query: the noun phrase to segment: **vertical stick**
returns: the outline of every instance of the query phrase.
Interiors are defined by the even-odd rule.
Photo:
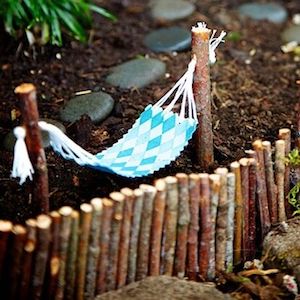
[[[98,265],[97,270],[98,268],[97,283],[96,290],[98,294],[102,293],[106,291],[106,275],[108,271],[109,246],[110,242],[111,226],[113,211],[114,207],[113,206],[114,204],[112,200],[104,198],[102,202],[103,206],[102,218],[101,222],[100,241],[100,253]]]
[[[234,239],[234,264],[236,265],[240,263],[242,258],[241,254],[242,242],[243,220],[243,202],[242,193],[241,180],[240,165],[238,162],[234,162],[230,164],[231,172],[235,174],[235,184],[236,188],[235,193],[235,215],[234,222],[235,226]]]
[[[247,158],[243,158],[239,160],[241,173],[242,196],[243,198],[243,231],[242,238],[243,248],[242,252],[243,258],[247,257],[247,253],[249,246],[248,244],[249,240],[249,163]]]
[[[207,280],[207,276],[209,263],[210,253],[211,229],[210,203],[209,174],[199,174],[200,180],[200,234],[199,257],[199,275],[202,280]]]
[[[198,276],[199,271],[198,258],[198,243],[199,221],[199,217],[200,195],[200,179],[198,174],[189,174],[189,185],[190,203],[189,208],[190,206],[190,212],[191,220],[189,226],[188,232],[188,236],[187,265],[187,274],[188,278],[192,280],[196,280]]]
[[[178,216],[177,233],[177,237],[175,257],[174,271],[174,275],[182,279],[185,275],[186,267],[187,243],[188,235],[188,229],[190,221],[189,200],[189,190],[188,177],[185,173],[180,173],[175,175],[178,181],[178,195],[179,199]]]
[[[249,256],[245,258],[248,259],[253,259],[255,255],[256,251],[256,200],[257,178],[257,163],[255,159],[253,158],[249,158],[249,213],[250,211],[249,218],[249,249],[248,254]]]
[[[72,219],[71,218],[72,212],[72,208],[68,206],[65,206],[59,209],[59,213],[61,216],[61,222],[59,236],[59,271],[57,287],[55,297],[56,300],[62,300],[64,297],[64,290],[66,282],[65,280],[66,270],[67,258],[69,242],[69,238],[70,236]]]
[[[20,285],[18,289],[18,299],[22,299],[25,300],[29,299],[30,280],[32,272],[32,264],[34,252],[36,248],[36,229],[37,223],[35,219],[28,219],[26,222],[26,227],[27,235],[24,247],[24,250],[21,267],[21,276]]]
[[[93,209],[90,234],[88,249],[88,256],[87,269],[85,281],[85,294],[84,299],[86,300],[90,299],[91,300],[95,298],[95,294],[97,265],[100,252],[99,241],[100,237],[101,221],[102,209],[103,211],[102,199],[98,198],[93,198],[90,203]]]
[[[297,117],[297,128],[296,126],[297,133],[296,131],[295,145],[299,150],[300,148],[300,113],[298,110]]]
[[[8,250],[8,238],[11,232],[13,226],[11,222],[10,221],[6,221],[0,220],[0,284],[5,276],[6,277],[5,271],[4,268],[5,263]]]
[[[149,276],[156,276],[160,275],[160,267],[161,247],[163,228],[165,210],[166,200],[166,184],[163,179],[159,179],[155,181],[155,186],[157,193],[154,202],[153,215],[151,233],[150,247]]]
[[[166,275],[172,276],[173,272],[176,241],[177,233],[178,204],[178,190],[177,181],[176,177],[169,176],[165,178],[167,192],[166,199],[165,221],[164,230],[165,234],[164,245],[164,255],[162,258],[162,266],[163,274]]]
[[[285,165],[284,185],[284,191],[285,207],[287,218],[288,218],[292,217],[293,213],[293,208],[289,203],[287,200],[287,197],[289,193],[290,189],[290,167],[287,165]],[[281,128],[283,129],[279,129],[279,133],[278,138],[285,141],[285,157],[287,157],[291,150],[291,130],[287,128]]]
[[[225,271],[226,247],[227,239],[226,232],[227,228],[228,212],[227,188],[227,176],[228,172],[227,168],[217,168],[214,172],[220,176],[220,190],[219,203],[217,215],[216,232],[216,271],[219,272]]]
[[[140,280],[144,278],[148,275],[149,258],[150,248],[150,242],[151,228],[152,218],[154,199],[156,194],[156,190],[153,186],[149,185],[141,184],[140,188],[144,193],[144,198],[142,214],[141,219],[140,231],[138,245],[137,269],[136,274],[136,280]]]
[[[284,140],[277,140],[275,143],[275,175],[277,187],[278,194],[278,221],[281,222],[286,220],[285,204],[284,191],[284,184],[285,166],[284,162],[285,152],[285,144]]]
[[[83,300],[84,298],[85,278],[87,263],[88,244],[89,240],[91,224],[92,216],[92,205],[85,203],[80,205],[80,231],[78,246],[77,272],[76,285],[76,295],[75,299],[79,300]]]
[[[213,280],[215,277],[215,267],[216,261],[215,252],[215,247],[216,239],[215,241],[216,225],[217,213],[217,209],[219,202],[220,180],[220,176],[216,174],[211,174],[210,176],[209,174],[210,188],[210,205],[211,227],[210,247],[209,256],[210,254],[209,261],[209,265],[208,269],[207,276],[209,280]]]
[[[33,191],[34,213],[49,213],[49,197],[48,178],[48,174],[45,153],[42,144],[41,132],[38,125],[39,117],[36,98],[36,89],[34,85],[25,83],[20,85],[15,89],[15,93],[17,94],[20,101],[20,105],[23,121],[26,128],[26,142],[30,159],[34,169]]]
[[[110,243],[109,248],[109,253],[108,266],[106,276],[106,287],[108,291],[116,289],[117,277],[118,256],[119,250],[119,243],[120,239],[121,227],[123,216],[123,209],[125,197],[124,195],[118,192],[114,192],[110,194],[110,198],[114,201],[114,210],[112,218],[111,229]]]
[[[209,40],[211,31],[210,29],[194,26],[192,29],[192,55],[196,57],[197,61],[194,74],[193,89],[196,105],[199,125],[196,132],[195,139],[195,143],[197,159],[198,162],[202,168],[206,169],[214,162],[213,149],[213,137],[212,126],[210,90],[210,76],[209,53]]]
[[[67,262],[66,271],[66,282],[64,296],[65,294],[65,299],[68,300],[74,299],[75,290],[76,274],[76,264],[78,247],[79,229],[79,214],[78,212],[73,210],[71,216],[72,221],[71,225],[71,229],[69,245]]]
[[[233,252],[234,232],[234,228],[235,200],[235,174],[233,173],[228,173],[227,176],[227,197],[228,205],[227,224],[226,233],[227,237],[226,248],[226,271],[230,273],[233,267]]]
[[[117,280],[117,288],[123,287],[126,283],[128,267],[129,244],[130,240],[130,234],[131,224],[133,205],[133,199],[134,195],[132,190],[128,188],[124,188],[120,191],[125,197],[123,212],[123,218],[121,227],[121,231],[119,251],[118,267]]]
[[[61,215],[56,211],[50,212],[51,222],[51,242],[49,246],[49,256],[47,269],[46,274],[46,286],[44,294],[44,298],[49,299],[54,299],[56,292],[60,267],[59,247],[60,245],[60,227]]]
[[[13,235],[12,236],[12,246],[10,252],[11,257],[10,262],[8,280],[8,299],[16,299],[17,294],[18,290],[17,289],[19,285],[20,280],[21,270],[20,266],[23,253],[23,249],[25,241],[26,235],[26,230],[23,226],[19,225],[14,225],[12,231]]]
[[[269,207],[271,223],[274,224],[276,223],[278,218],[277,205],[277,201],[276,188],[274,180],[274,176],[273,165],[272,156],[271,143],[268,141],[264,141],[262,142],[264,157],[265,168],[266,174],[266,180],[267,192]]]
[[[41,299],[43,286],[44,285],[45,273],[47,264],[49,247],[51,236],[51,218],[46,215],[39,215],[37,218],[37,246],[36,253],[34,257],[34,264],[32,278],[31,296],[30,299],[35,300]]]
[[[144,194],[142,190],[140,189],[135,189],[134,191],[134,195],[133,214],[131,230],[130,237],[129,253],[128,268],[127,283],[131,283],[135,281],[136,277],[137,260],[138,250],[138,244],[140,229],[141,219],[143,206]]]
[[[259,202],[260,218],[262,229],[262,238],[267,234],[269,230],[271,225],[270,220],[269,206],[268,204],[267,191],[265,173],[265,168],[262,141],[260,140],[255,140],[257,141],[253,142],[253,147],[256,152],[257,158],[257,180],[258,198]]]

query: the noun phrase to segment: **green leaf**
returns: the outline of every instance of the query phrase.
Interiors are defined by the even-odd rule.
[[[91,10],[109,19],[113,21],[117,21],[117,17],[111,13],[107,11],[107,10],[95,5],[91,4],[89,6]]]

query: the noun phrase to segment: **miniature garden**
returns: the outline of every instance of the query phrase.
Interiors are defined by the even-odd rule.
[[[283,1],[201,0],[120,0],[4,1],[0,8],[0,81],[0,291],[8,299],[297,299],[300,280],[299,228],[300,192],[300,105],[300,2],[296,0]]]

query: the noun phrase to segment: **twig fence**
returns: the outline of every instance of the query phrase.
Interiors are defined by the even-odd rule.
[[[179,174],[156,180],[153,186],[143,184],[136,190],[125,188],[118,192],[113,192],[105,199],[95,198],[89,203],[82,204],[78,212],[69,207],[64,207],[47,215],[40,215],[35,219],[28,219],[24,226],[14,225],[8,221],[0,221],[0,294],[2,299],[93,299],[96,294],[115,289],[148,276],[156,276],[162,274],[186,277],[192,280],[213,280],[219,273],[231,270],[233,266],[253,257],[265,234],[269,231],[272,224],[286,220],[285,200],[289,189],[289,169],[285,166],[284,158],[290,149],[290,129],[281,129],[279,135],[280,140],[275,141],[275,155],[273,156],[270,142],[257,140],[253,144],[253,150],[246,151],[248,157],[231,163],[230,168],[217,168],[214,174]]]

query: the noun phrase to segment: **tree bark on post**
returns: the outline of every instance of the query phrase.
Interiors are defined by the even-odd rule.
[[[199,124],[195,136],[195,145],[197,161],[202,168],[206,169],[214,162],[213,147],[213,135],[212,128],[211,105],[210,76],[209,49],[209,42],[211,31],[209,28],[193,26],[192,31],[192,56],[196,56],[196,66],[194,74],[193,89],[196,104],[197,114]]]
[[[48,177],[48,173],[45,154],[42,144],[41,132],[38,125],[39,117],[36,98],[36,87],[32,84],[23,83],[15,89],[15,93],[17,94],[20,101],[20,107],[24,124],[26,128],[26,144],[28,149],[28,153],[34,170],[33,179],[33,210],[35,214],[40,213],[49,213],[49,198]]]

